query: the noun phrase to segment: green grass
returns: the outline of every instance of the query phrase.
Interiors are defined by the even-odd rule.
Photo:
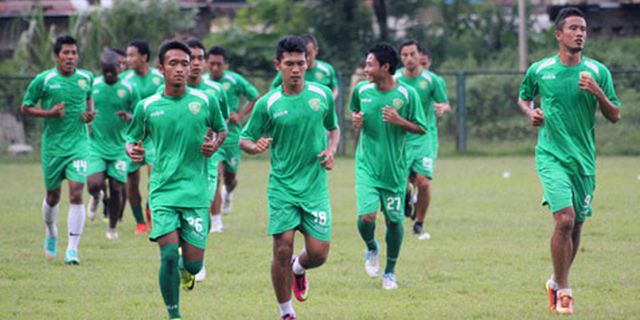
[[[405,224],[406,237],[396,271],[400,289],[390,292],[381,290],[380,279],[369,279],[363,269],[363,245],[356,230],[353,160],[340,159],[330,177],[333,213],[333,240],[329,260],[323,267],[309,272],[312,290],[309,302],[294,304],[299,317],[305,319],[556,319],[547,313],[547,298],[542,286],[551,272],[548,244],[552,228],[551,215],[540,205],[541,189],[531,157],[515,158],[484,158],[452,158],[439,160],[427,230],[432,234],[432,240],[420,241],[411,235],[409,221]],[[101,221],[87,221],[80,248],[81,267],[65,266],[60,258],[51,264],[42,255],[44,231],[40,209],[43,196],[42,178],[39,163],[27,163],[5,162],[0,166],[0,313],[4,319],[161,319],[166,317],[157,282],[159,253],[156,245],[141,237],[133,235],[134,224],[130,211],[126,210],[118,241],[110,242],[104,238],[105,224]],[[594,217],[585,225],[582,246],[571,273],[571,281],[576,298],[575,311],[578,319],[636,319],[640,313],[640,245],[637,212],[640,207],[638,158],[599,157],[598,185],[594,205]],[[247,160],[242,163],[233,214],[225,217],[227,232],[210,236],[206,255],[207,279],[191,292],[181,292],[181,308],[185,319],[277,319],[278,311],[270,281],[271,239],[266,236],[266,189],[268,162],[263,160]],[[66,234],[67,194],[65,188],[58,226],[61,235]],[[377,239],[383,243],[385,224],[378,223]],[[59,252],[64,252],[67,237],[62,235]],[[511,179],[502,178],[502,171],[510,171]],[[302,238],[295,244],[299,251]]]

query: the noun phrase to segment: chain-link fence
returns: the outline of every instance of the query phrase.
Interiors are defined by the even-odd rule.
[[[441,152],[444,156],[459,153],[475,155],[532,154],[537,138],[537,129],[529,125],[517,106],[518,90],[523,75],[516,72],[483,71],[479,72],[441,73],[447,83],[448,93],[453,112],[444,115],[439,121],[439,128]],[[608,123],[602,116],[598,114],[598,126],[596,130],[598,153],[606,154],[640,155],[640,86],[640,69],[632,70],[612,70],[614,82],[618,96],[622,102],[622,120],[615,125]],[[28,143],[39,150],[42,120],[22,116],[19,109],[24,92],[33,76],[0,75],[0,112],[12,114],[23,123]],[[346,156],[353,156],[353,132],[350,119],[349,103],[352,85],[362,78],[362,73],[339,72],[340,95],[336,103],[336,110],[342,130],[342,139],[339,150],[340,154]],[[273,75],[260,74],[246,76],[262,93],[267,91]]]

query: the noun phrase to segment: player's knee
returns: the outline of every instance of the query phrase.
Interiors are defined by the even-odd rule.
[[[52,207],[56,205],[60,202],[60,193],[59,191],[57,192],[47,192],[46,199],[47,204]]]
[[[280,245],[275,249],[274,256],[275,260],[280,264],[282,265],[286,265],[290,264],[290,261],[293,254],[293,249],[291,246],[285,245]]]
[[[556,229],[564,233],[572,233],[573,231],[575,222],[574,221],[574,216],[568,212],[560,211],[555,214]]]
[[[375,222],[375,213],[370,213],[372,214],[367,214],[359,216],[360,221],[361,221],[364,223],[371,223]]]
[[[185,260],[184,262],[184,266],[185,270],[191,274],[196,274],[201,270],[203,266],[203,262],[202,260],[196,261],[187,261]]]
[[[81,187],[76,187],[70,188],[69,193],[69,199],[70,203],[75,204],[82,204],[82,185],[79,186]]]
[[[325,263],[328,257],[328,248],[325,250],[320,250],[312,254],[308,253],[309,254],[309,258],[313,261],[313,265],[315,266],[319,266]]]
[[[161,263],[166,266],[170,268],[176,268],[178,267],[179,255],[178,248],[177,244],[168,244],[170,245],[166,245],[160,249],[161,253]]]
[[[99,194],[102,188],[102,184],[98,182],[89,182],[87,188],[88,186],[88,191],[92,196],[97,197]]]

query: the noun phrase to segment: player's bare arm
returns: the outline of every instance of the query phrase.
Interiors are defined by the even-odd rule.
[[[434,107],[435,111],[437,117],[441,117],[444,113],[452,111],[452,107],[447,103],[434,103]]]
[[[94,103],[93,98],[90,98],[86,100],[86,108],[85,112],[82,113],[82,121],[85,123],[89,123],[95,118],[96,112],[94,108]]]
[[[579,85],[580,89],[586,91],[595,96],[599,103],[600,109],[604,117],[611,122],[614,123],[618,122],[620,119],[620,109],[607,98],[607,97],[596,81],[592,77],[586,76],[582,76],[579,81]]]
[[[137,144],[133,143],[127,143],[126,145],[126,149],[127,155],[131,158],[133,162],[140,162],[144,160],[145,152],[145,150],[142,145],[142,140],[139,140]]]
[[[393,123],[391,124],[397,125],[401,127],[405,130],[417,134],[422,135],[427,133],[423,130],[415,123],[408,121],[398,114],[397,110],[388,106],[383,108],[382,117],[384,122]]]
[[[544,123],[544,115],[542,110],[538,108],[536,109],[532,108],[534,102],[526,100],[518,99],[518,105],[522,111],[527,117],[532,125],[537,127]]]
[[[328,133],[329,144],[326,149],[316,156],[324,159],[320,163],[325,169],[330,170],[334,167],[334,159],[340,137],[340,131],[338,127]]]
[[[251,115],[251,114],[256,103],[264,94],[260,94],[257,98],[250,102],[245,105],[241,110],[238,115],[239,118],[238,121],[243,121],[247,116]]]
[[[213,130],[209,129],[208,133],[204,136],[205,142],[202,144],[201,149],[202,154],[206,157],[211,157],[219,148],[222,144],[226,138],[227,134],[227,130],[223,131],[217,132],[216,133],[215,141],[213,138]]]
[[[61,118],[64,116],[65,112],[64,102],[60,102],[52,107],[51,109],[47,110],[34,106],[24,106],[26,105],[21,106],[21,111],[26,115],[34,117],[51,118]]]
[[[120,110],[122,111],[117,111],[116,113],[120,118],[122,121],[127,122],[127,123],[131,121],[132,117],[132,114],[128,112],[124,111]]]
[[[261,153],[269,149],[270,144],[273,138],[262,137],[255,142],[247,139],[240,139],[240,145],[241,149],[250,154],[256,154]]]

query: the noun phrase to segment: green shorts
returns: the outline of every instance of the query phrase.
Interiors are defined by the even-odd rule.
[[[214,200],[217,188],[218,168],[219,161],[214,154],[209,160],[207,171],[208,175],[208,190],[209,200],[212,201]]]
[[[88,168],[87,157],[86,153],[76,153],[78,154],[63,157],[49,156],[42,155],[42,165],[45,187],[48,191],[58,189],[64,179],[86,184]]]
[[[268,235],[274,235],[283,233],[297,228],[315,238],[322,241],[331,241],[331,227],[332,223],[330,202],[329,198],[323,198],[311,201],[290,201],[277,199],[276,197],[270,197],[268,201],[269,205],[268,220]]]
[[[143,142],[143,146],[145,149],[145,157],[143,161],[139,162],[133,162],[128,156],[127,167],[128,173],[132,173],[137,171],[145,164],[152,167],[155,160],[156,160],[155,147],[151,141],[148,139]]]
[[[240,161],[241,155],[240,148],[238,143],[234,144],[231,143],[222,145],[219,150],[216,154],[216,158],[223,162],[225,167],[225,171],[232,173],[236,173],[238,169]]]
[[[106,175],[110,177],[115,179],[120,182],[125,183],[127,182],[127,165],[130,159],[124,154],[120,157],[116,159],[110,160],[105,158],[98,154],[94,153],[90,153],[88,161],[88,176],[101,172],[106,172]]]
[[[438,145],[437,136],[430,135],[429,140],[425,145],[417,147],[408,146],[407,151],[408,165],[410,172],[419,174],[425,176],[430,179],[433,179],[434,170],[438,152]]]
[[[208,208],[187,208],[175,207],[159,206],[153,208],[151,216],[153,228],[149,238],[151,241],[155,241],[160,237],[176,230],[180,229],[180,238],[184,241],[192,245],[201,249],[205,249],[207,241],[210,225],[210,218]]]
[[[567,173],[560,168],[544,168],[537,171],[544,190],[543,205],[548,205],[552,213],[568,207],[573,207],[575,212],[575,220],[582,222],[588,217],[592,215],[592,209],[591,204],[595,187],[595,176],[573,175]]]
[[[397,223],[402,223],[404,219],[404,204],[406,190],[398,191],[392,191],[367,185],[361,183],[356,185],[356,194],[357,210],[358,216],[360,216],[376,212],[381,207],[387,221]]]

